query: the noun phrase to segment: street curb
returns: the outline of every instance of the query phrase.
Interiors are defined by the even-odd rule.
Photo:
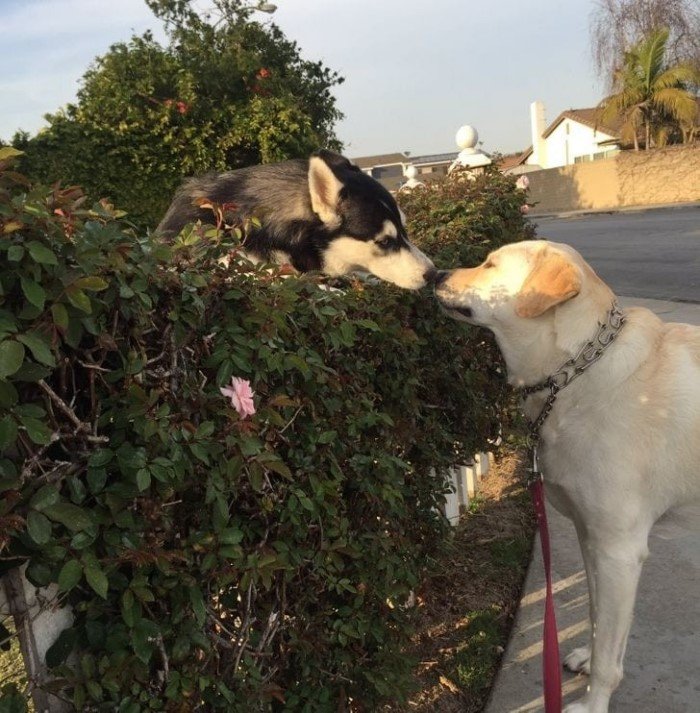
[[[593,209],[585,209],[573,211],[546,212],[542,213],[531,212],[528,216],[529,219],[556,218],[560,219],[575,218],[596,215],[612,215],[622,213],[635,213],[651,211],[683,209],[692,208],[700,209],[700,201],[690,202],[671,204],[659,204],[613,208]]]

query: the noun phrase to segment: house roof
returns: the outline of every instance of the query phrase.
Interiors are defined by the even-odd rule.
[[[450,163],[455,160],[459,153],[455,151],[456,152],[451,152],[419,156],[409,157],[407,159],[410,164],[417,165],[429,164]]]
[[[567,118],[609,135],[615,139],[620,139],[619,133],[622,123],[621,117],[615,118],[603,124],[599,121],[599,113],[600,111],[598,107],[578,109],[570,109],[561,113],[544,132],[543,137],[545,138],[549,136],[563,120]],[[699,113],[700,111],[700,97],[696,97]],[[700,121],[700,112],[697,117]]]
[[[408,164],[419,165],[445,163],[451,163],[458,155],[456,151],[452,152],[417,156],[412,156],[408,154],[396,152],[392,153],[360,157],[351,159],[354,164],[363,169],[381,166],[400,164]]]
[[[408,156],[403,153],[396,152],[385,154],[358,157],[350,160],[359,167],[363,169],[379,166],[405,163],[410,160]]]
[[[566,119],[575,121],[593,129],[609,135],[615,138],[619,138],[620,120],[611,121],[604,125],[599,121],[599,110],[596,106],[591,108],[571,109],[563,111],[549,126],[543,134],[543,138],[547,138],[557,127],[560,123]]]
[[[526,152],[518,152],[501,156],[497,163],[498,168],[502,171],[505,171],[520,165],[531,150],[531,146]]]

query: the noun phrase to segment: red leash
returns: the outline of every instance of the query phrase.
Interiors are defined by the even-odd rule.
[[[544,496],[543,482],[540,477],[530,483],[530,489],[538,523],[544,564],[546,579],[546,594],[543,639],[543,670],[544,706],[545,713],[562,713],[561,671],[556,621],[554,606],[552,584],[550,543]]]

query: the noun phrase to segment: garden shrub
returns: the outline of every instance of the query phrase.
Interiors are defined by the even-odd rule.
[[[495,433],[505,400],[495,351],[489,340],[441,315],[431,295],[347,280],[340,291],[322,290],[318,276],[283,278],[275,268],[253,266],[235,252],[238,240],[204,228],[188,230],[172,245],[158,244],[132,227],[122,213],[103,201],[88,208],[79,188],[33,186],[8,168],[13,150],[0,148],[0,568],[28,563],[27,578],[38,587],[55,582],[77,617],[46,656],[64,693],[79,711],[325,711],[372,707],[401,697],[409,683],[411,662],[400,654],[410,632],[410,613],[401,606],[448,531],[437,508],[446,489],[444,469],[482,447]],[[512,180],[493,173],[472,182],[449,183],[401,197],[414,236],[443,266],[480,259],[488,249],[526,234]],[[219,390],[234,376],[251,381],[257,413],[242,419]],[[7,687],[0,700],[16,707],[16,692]]]

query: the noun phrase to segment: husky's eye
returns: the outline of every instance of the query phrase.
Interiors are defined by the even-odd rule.
[[[377,245],[382,248],[388,248],[391,246],[394,239],[392,236],[386,236],[382,238],[376,240]]]

